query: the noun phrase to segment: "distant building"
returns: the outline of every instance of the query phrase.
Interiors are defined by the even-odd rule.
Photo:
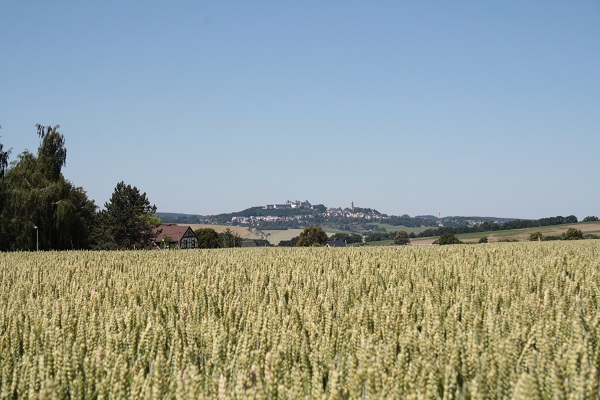
[[[295,208],[311,209],[312,207],[311,203],[307,201],[301,202],[297,200],[296,201],[292,201],[288,200],[285,204],[268,204],[264,206],[263,205],[263,209],[297,209]]]
[[[346,243],[347,242],[338,240],[336,241],[328,241],[326,245],[326,247],[347,247]]]
[[[171,224],[160,224],[154,231],[156,236],[152,239],[156,246],[161,247],[161,245],[167,244],[171,247],[176,247],[182,249],[187,249],[198,248],[199,244],[198,239],[190,226]]]

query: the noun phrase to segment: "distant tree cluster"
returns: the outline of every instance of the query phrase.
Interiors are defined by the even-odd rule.
[[[390,232],[377,232],[369,233],[364,239],[365,242],[374,242],[390,240],[394,240],[399,232],[398,232],[396,231],[392,231]],[[407,234],[409,238],[410,239],[415,238],[418,236],[414,233],[412,232]],[[400,232],[404,232],[405,231],[400,231]]]
[[[344,242],[348,244],[362,243],[363,240],[363,236],[356,233],[336,233],[329,238],[329,240],[334,241],[340,241]]]
[[[578,221],[577,217],[573,215],[565,217],[559,216],[539,219],[537,220],[513,220],[500,224],[492,222],[485,222],[477,226],[447,227],[442,227],[427,229],[420,233],[417,237],[425,237],[440,236],[448,233],[459,234],[495,231],[530,228],[557,225],[573,223],[577,223]]]
[[[393,240],[397,233],[398,232],[372,232],[367,235],[364,239],[365,242],[375,242],[387,240]]]
[[[595,235],[584,235],[582,231],[578,229],[574,228],[570,228],[560,236],[555,236],[551,235],[549,236],[545,236],[539,231],[534,232],[529,235],[529,241],[542,241],[565,240],[573,240],[592,239],[596,239]]]

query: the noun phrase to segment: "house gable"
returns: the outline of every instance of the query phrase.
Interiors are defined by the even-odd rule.
[[[183,249],[198,248],[199,243],[198,239],[190,226],[179,225],[175,224],[162,224],[154,230],[156,237],[152,240],[157,246],[164,242],[165,238],[169,239],[169,244],[174,244]]]

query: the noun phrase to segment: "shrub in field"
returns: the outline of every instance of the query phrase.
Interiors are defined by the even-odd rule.
[[[539,241],[543,240],[543,235],[541,232],[537,231],[538,232],[534,232],[529,235],[529,241]]]
[[[434,241],[434,244],[445,245],[455,244],[459,244],[462,243],[454,234],[450,233],[444,233],[438,240]]]
[[[583,235],[582,231],[575,228],[569,228],[562,236],[564,240],[579,240],[583,239]]]
[[[406,245],[410,244],[410,239],[408,233],[405,231],[400,231],[395,235],[394,240],[394,244],[399,245]]]

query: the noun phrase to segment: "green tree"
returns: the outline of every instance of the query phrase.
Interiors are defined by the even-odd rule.
[[[61,169],[66,163],[66,151],[64,138],[55,127],[40,134],[40,143],[37,156],[27,151],[21,153],[5,172],[0,197],[0,250],[34,250],[39,236],[39,250],[62,249],[80,249],[89,247],[90,232],[95,220],[96,207],[93,201],[89,200],[83,188],[75,186],[62,176]]]
[[[437,240],[433,243],[436,244],[443,245],[460,244],[462,243],[454,234],[450,233],[445,233]]]
[[[562,236],[564,240],[579,240],[583,239],[583,235],[582,231],[575,228],[569,228]]]
[[[66,151],[64,136],[58,132],[59,124],[53,127],[49,126],[45,127],[39,124],[36,124],[37,132],[41,142],[38,151],[38,161],[37,165],[41,172],[45,174],[51,181],[56,181],[60,175],[62,167],[66,165],[67,149]]]
[[[155,216],[156,206],[150,204],[145,193],[141,193],[135,186],[127,185],[122,181],[117,184],[109,201],[105,204],[105,208],[99,213],[97,229],[97,247],[105,249],[122,249],[145,248],[150,246],[155,235],[153,231],[160,223],[160,219]]]
[[[221,242],[221,247],[228,248],[241,246],[242,239],[241,238],[238,234],[233,233],[228,227],[225,231],[218,234]]]
[[[218,234],[214,229],[210,228],[202,228],[194,231],[194,232],[198,238],[199,242],[199,248],[207,249],[216,248],[222,247],[222,243],[221,239]]]
[[[478,242],[478,243],[482,244],[484,243],[488,243],[488,237],[486,236],[484,236],[480,238]]]
[[[297,241],[296,246],[301,247],[307,247],[317,245],[324,245],[328,242],[328,237],[326,233],[320,228],[316,226],[310,226],[300,233],[298,243]]]
[[[583,222],[594,222],[599,220],[597,216],[588,216],[583,219]],[[0,151],[1,149],[1,143],[0,145]],[[1,168],[1,164],[0,166]]]
[[[543,240],[543,236],[542,232],[537,231],[532,233],[529,236],[529,241],[539,241]]]
[[[408,233],[402,230],[398,232],[397,233],[394,238],[394,244],[399,245],[406,245],[410,244],[410,239]]]

